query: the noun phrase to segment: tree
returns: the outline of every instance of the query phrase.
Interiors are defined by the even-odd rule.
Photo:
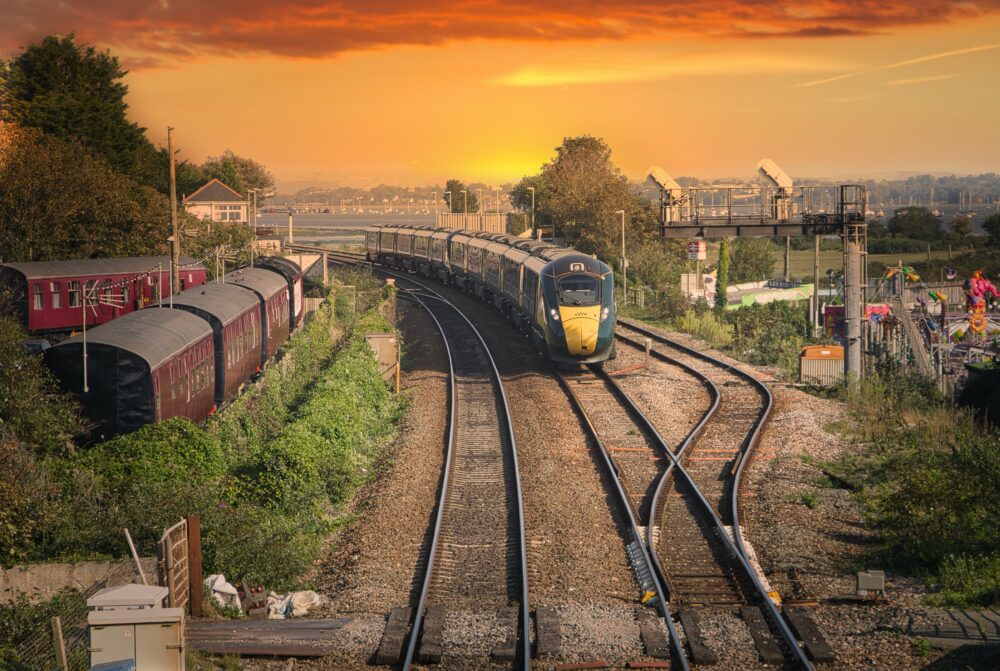
[[[114,170],[101,158],[90,152],[77,141],[66,141],[45,134],[34,128],[24,129],[8,123],[0,123],[0,235],[0,248],[3,261],[33,261],[68,258],[145,255],[165,252],[169,211],[169,199],[151,188],[138,184]]]
[[[988,244],[993,247],[1000,247],[1000,213],[996,213],[989,216],[984,220],[983,227],[989,236],[988,240]]]
[[[896,210],[893,216],[889,219],[888,230],[894,238],[898,235],[905,237],[924,240],[941,240],[945,235],[940,225],[940,221],[929,209],[922,207],[904,207]]]
[[[567,138],[556,149],[556,156],[544,165],[539,175],[523,179],[511,192],[512,204],[523,211],[530,210],[530,186],[536,187],[536,225],[551,225],[557,233],[580,251],[597,254],[600,258],[608,260],[620,258],[621,220],[617,210],[624,210],[627,229],[626,240],[631,248],[657,227],[656,213],[652,206],[632,190],[627,180],[611,159],[611,150],[602,139],[587,135]]]
[[[760,238],[742,237],[736,239],[732,247],[731,278],[735,283],[756,281],[770,278],[774,270],[775,262],[774,247],[769,238]]]
[[[76,140],[106,160],[114,170],[127,174],[140,183],[166,190],[166,155],[155,148],[145,136],[144,129],[126,118],[128,86],[122,83],[127,71],[122,70],[117,59],[108,52],[97,51],[92,45],[76,45],[74,34],[64,36],[48,36],[39,44],[28,47],[0,69],[0,106],[3,120],[39,130],[65,140]]]
[[[259,189],[262,193],[257,195],[260,204],[263,193],[273,190],[275,183],[273,175],[261,164],[251,159],[242,157],[228,149],[220,156],[210,156],[196,171],[190,167],[185,169],[185,180],[189,176],[198,178],[191,180],[192,191],[214,178],[219,180],[245,197],[250,189]],[[178,190],[180,194],[181,179],[179,174],[178,179]]]
[[[971,218],[967,216],[956,215],[950,224],[948,237],[952,242],[961,246],[968,245],[974,230]]]
[[[717,318],[722,319],[725,315],[728,302],[727,295],[727,290],[729,282],[730,260],[730,244],[728,238],[723,238],[720,242],[714,310]]]
[[[479,203],[477,194],[461,181],[456,179],[449,179],[446,184],[442,198],[449,206],[449,211],[453,213],[473,213],[479,211]],[[447,198],[444,194],[448,193]]]

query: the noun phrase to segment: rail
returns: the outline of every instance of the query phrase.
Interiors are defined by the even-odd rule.
[[[516,446],[508,403],[499,371],[484,339],[469,319],[452,303],[443,296],[426,285],[406,275],[380,268],[380,272],[416,286],[428,295],[421,296],[417,292],[400,286],[401,296],[418,304],[431,316],[444,341],[449,362],[450,376],[450,401],[448,446],[430,551],[405,657],[403,668],[408,670],[413,664],[428,602],[434,583],[435,560],[443,546],[442,533],[447,515],[450,491],[454,482],[455,456],[457,440],[458,392],[455,355],[449,340],[447,329],[425,299],[430,299],[450,308],[468,327],[474,335],[489,366],[489,375],[492,379],[503,433],[502,440],[508,447],[508,454],[501,457],[503,461],[510,458],[517,526],[518,564],[516,569],[519,574],[518,596],[520,629],[515,646],[515,662],[520,659],[520,669],[530,669],[531,649],[524,514]]]
[[[752,375],[728,363],[687,346],[629,321],[619,319],[618,324],[692,357],[707,362],[747,381],[760,393],[764,401],[759,414],[742,445],[741,452],[735,470],[730,499],[733,535],[731,540],[719,516],[690,475],[681,463],[682,456],[699,437],[718,408],[718,388],[713,385],[716,401],[698,424],[688,435],[675,454],[667,450],[672,462],[664,474],[656,493],[658,497],[672,471],[676,470],[694,493],[699,504],[711,520],[721,540],[765,607],[769,619],[778,632],[800,668],[813,669],[811,664],[751,565],[740,527],[739,504],[740,487],[746,465],[750,460],[773,406],[773,396],[765,384]],[[657,357],[682,367],[704,383],[712,384],[707,375],[659,352]],[[645,420],[653,434],[662,441],[657,431],[637,406],[625,395],[635,412]],[[616,333],[620,340],[631,340]]]

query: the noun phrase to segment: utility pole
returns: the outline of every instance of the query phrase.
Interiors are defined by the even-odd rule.
[[[531,238],[536,240],[535,215],[535,187],[527,187],[531,194]]]
[[[496,214],[500,215],[500,188],[496,188]]]
[[[813,333],[814,337],[819,337],[820,333],[820,311],[819,288],[819,258],[821,237],[818,233],[814,233],[814,248],[813,271],[814,286],[813,293],[813,313],[812,317],[813,325]]]
[[[174,154],[172,143],[172,127],[168,127],[167,131],[169,162],[169,176],[170,182],[169,186],[172,235],[173,239],[171,261],[171,293],[179,293],[179,274],[180,240],[178,228],[177,213],[176,182],[176,176]]]
[[[626,233],[625,226],[625,211],[624,209],[614,212],[621,215],[621,238],[623,282],[623,306],[627,304],[627,271],[628,261],[626,255],[625,237]]]
[[[783,274],[783,278],[786,283],[790,280],[790,236],[785,236],[784,268]]]

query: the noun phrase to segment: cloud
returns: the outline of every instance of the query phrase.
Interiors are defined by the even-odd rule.
[[[595,63],[547,64],[526,66],[498,77],[493,83],[505,86],[526,87],[559,86],[582,84],[613,83],[657,80],[675,76],[694,75],[736,75],[769,74],[810,71],[830,68],[830,61],[816,61],[804,58],[790,59],[743,53],[727,55],[701,53],[697,54],[660,54],[641,60],[632,57],[611,61],[607,59]]]
[[[828,100],[829,102],[841,104],[844,103],[849,103],[867,101],[875,99],[876,95],[859,95],[861,96],[843,97],[835,97]]]
[[[947,74],[945,75],[927,76],[903,79],[892,80],[886,83],[889,86],[901,86],[938,81],[952,79],[959,77],[959,74]]]
[[[794,85],[798,88],[819,86],[832,83],[867,73],[889,70],[944,59],[982,52],[1000,49],[1000,43],[996,43],[955,50],[935,53],[874,67],[864,70],[834,76],[818,80],[804,82]],[[956,77],[960,75],[951,75],[901,80],[896,81],[907,83],[916,83],[920,81],[931,81]],[[889,85],[897,85],[890,82]]]
[[[916,3],[909,0],[775,0],[771,2],[652,0],[511,0],[501,3],[478,0],[285,0],[279,3],[265,0],[65,0],[4,0],[3,19],[0,23],[0,54],[11,52],[48,34],[75,32],[81,40],[115,48],[141,65],[213,53],[239,57],[261,53],[289,57],[323,58],[351,51],[378,49],[399,45],[432,45],[469,40],[566,41],[664,39],[677,36],[716,39],[751,38],[821,39],[849,35],[864,35],[910,26],[939,24],[1000,12],[1000,0],[932,0]]]

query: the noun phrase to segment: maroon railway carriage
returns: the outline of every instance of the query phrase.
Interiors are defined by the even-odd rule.
[[[182,292],[173,299],[173,308],[190,312],[207,321],[213,332],[215,364],[215,401],[218,407],[226,400],[236,395],[242,385],[261,369],[261,311],[258,298],[246,289],[223,283],[207,283],[198,287]]]
[[[276,272],[284,277],[288,285],[290,293],[290,305],[291,319],[290,330],[294,331],[301,323],[304,317],[303,302],[304,297],[303,286],[303,273],[299,265],[287,258],[275,256],[258,257],[254,262],[254,266]]]
[[[88,328],[99,325],[141,308],[159,304],[160,286],[164,286],[163,301],[169,295],[170,259],[166,256],[138,257],[14,263],[0,265],[0,286],[12,291],[16,310],[22,322],[30,332],[67,332],[82,328],[85,314]],[[206,278],[205,267],[188,257],[181,257],[180,278],[181,290],[203,284]],[[83,310],[84,291],[91,299]]]
[[[91,434],[94,438],[105,438],[133,431],[147,424],[175,417],[184,417],[196,422],[205,419],[215,406],[215,365],[212,329],[204,319],[186,312],[162,308],[134,312],[87,331],[87,369],[88,391],[83,390],[84,364],[82,335],[74,336],[45,351],[45,361],[65,390],[74,393],[80,400],[86,416],[96,424]]]
[[[247,267],[228,273],[224,278],[225,283],[245,289],[251,292],[258,298],[264,317],[261,321],[263,327],[261,331],[262,341],[261,364],[266,363],[289,338],[290,318],[289,291],[286,280],[282,275],[267,269]]]

